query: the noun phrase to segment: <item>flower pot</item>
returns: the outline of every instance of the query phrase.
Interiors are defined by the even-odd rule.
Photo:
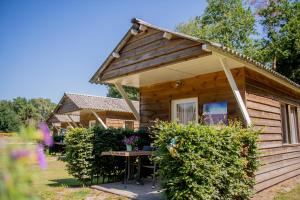
[[[127,143],[126,148],[127,151],[132,151],[132,145],[128,145]]]

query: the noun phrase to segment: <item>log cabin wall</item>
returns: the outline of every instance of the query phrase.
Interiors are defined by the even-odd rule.
[[[242,119],[242,116],[224,72],[219,72],[196,76],[192,78],[181,80],[181,84],[177,87],[175,82],[169,82],[140,88],[140,114],[141,112],[140,127],[145,128],[151,126],[151,121],[157,119],[167,121],[171,121],[171,101],[177,99],[198,97],[199,119],[201,119],[203,103],[226,101],[228,102],[228,111],[229,119]],[[244,68],[231,70],[243,98],[245,98],[245,79]]]
[[[96,112],[98,115],[106,125],[107,127],[120,128],[124,128],[125,124],[125,121],[133,121],[135,130],[139,129],[139,125],[138,121],[134,118],[133,114],[129,113],[115,112],[108,111],[104,112]],[[80,119],[80,123],[81,123],[83,127],[89,127],[89,121],[94,120],[96,121],[96,124],[100,124],[94,115],[90,112],[86,112],[86,113],[81,114]]]
[[[80,123],[81,123],[83,127],[89,127],[89,121],[94,120],[96,121],[96,124],[99,124],[98,120],[96,118],[93,114],[92,112],[87,112],[80,115]],[[106,125],[106,113],[104,112],[96,112],[98,115],[102,120]]]
[[[128,113],[114,112],[108,112],[110,111],[106,112],[106,123],[107,127],[122,128],[126,127],[125,126],[125,122],[128,121],[132,121],[133,123],[134,130],[138,130],[139,129],[139,125],[138,121],[137,121],[132,113]]]
[[[300,95],[285,87],[255,72],[245,68],[246,82],[246,105],[254,127],[263,130],[262,134],[260,136],[259,146],[261,150],[261,163],[262,165],[256,175],[256,179],[257,183],[255,187],[256,191],[260,191],[295,176],[300,175],[300,145],[296,144],[290,145],[283,144],[281,121],[281,112],[280,107],[281,103],[285,103],[300,106]]]
[[[203,51],[201,44],[199,42],[193,41],[186,39],[173,37],[172,39],[167,39],[163,37],[164,33],[163,31],[159,31],[151,28],[148,28],[146,31],[140,32],[136,35],[131,37],[124,47],[123,47],[119,53],[120,57],[112,61],[108,68],[103,71],[101,78],[103,80],[107,80],[118,77],[134,73],[151,69],[157,67],[161,67],[164,65],[199,57],[205,55],[212,54],[207,52]]]

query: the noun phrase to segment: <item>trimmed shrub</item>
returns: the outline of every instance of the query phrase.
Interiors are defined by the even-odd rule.
[[[156,153],[156,159],[159,164],[159,173],[162,179],[163,188],[166,188],[166,194],[168,199],[193,199],[202,200],[224,199],[249,199],[252,194],[252,189],[255,182],[254,173],[259,164],[258,159],[258,153],[257,140],[259,132],[251,129],[244,128],[238,123],[227,126],[209,126],[196,124],[182,125],[174,123],[159,122],[156,126],[156,134],[155,145],[158,149]]]
[[[97,126],[93,128],[94,136],[94,152],[95,158],[93,166],[93,174],[98,177],[106,178],[107,178],[107,181],[113,181],[122,179],[124,171],[125,163],[125,159],[121,157],[101,156],[102,151],[122,151],[126,150],[126,145],[121,141],[126,137],[128,137],[132,135],[136,135],[140,138],[137,146],[141,149],[145,145],[149,145],[150,141],[149,137],[146,131],[136,131],[125,129],[121,129],[111,128],[105,129],[101,126]]]
[[[69,129],[66,134],[65,138],[66,148],[66,153],[67,169],[70,174],[81,181],[83,184],[87,184],[92,178],[92,169],[94,156],[93,153],[93,142],[94,136],[93,132],[89,129],[81,128],[76,128],[72,129]]]

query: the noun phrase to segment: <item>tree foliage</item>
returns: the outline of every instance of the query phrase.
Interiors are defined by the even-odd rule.
[[[220,0],[208,0],[208,6],[202,16],[197,16],[185,23],[179,24],[175,30],[203,39],[208,40],[212,42],[216,42],[245,54],[270,67],[272,66],[275,70],[300,84],[300,2],[296,0],[277,0],[247,1],[251,4],[245,3],[241,0],[230,0],[226,1]],[[263,31],[257,38],[256,35],[255,25],[261,26]]]
[[[258,50],[259,55],[257,59],[262,62],[272,64],[276,71],[277,71],[298,83],[300,83],[300,14],[300,1],[278,0],[271,0],[263,7],[258,10],[258,14],[260,18],[260,22],[263,27],[266,37],[261,39],[261,46]]]
[[[30,124],[33,125],[39,123],[37,122],[45,121],[50,114],[54,110],[55,105],[50,99],[46,99],[40,98],[27,100],[27,99],[22,97],[18,97],[10,101],[6,101],[4,100],[0,101],[0,107],[1,111],[0,116],[0,123],[1,125],[0,130],[5,132],[16,131],[20,125],[26,126]]]
[[[139,100],[139,92],[137,88],[132,87],[124,86],[124,89],[127,94],[129,98],[129,99],[134,100]],[[113,85],[107,85],[108,90],[107,97],[120,98],[122,98],[121,94],[118,92],[117,88]]]
[[[18,116],[11,108],[9,102],[5,101],[1,101],[3,102],[0,102],[0,132],[9,132],[18,131],[19,128],[21,124],[21,121]]]
[[[255,19],[251,12],[250,8],[243,5],[242,0],[230,0],[226,1],[220,0],[208,0],[208,6],[202,16],[197,16],[186,23],[179,24],[176,28],[177,31],[181,32],[206,40],[219,43],[230,48],[243,52],[244,50],[248,48],[252,45],[252,41],[250,36],[255,33],[254,28],[255,23]]]

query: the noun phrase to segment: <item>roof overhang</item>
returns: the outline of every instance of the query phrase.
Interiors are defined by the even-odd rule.
[[[157,68],[133,74],[120,77],[106,81],[106,83],[112,84],[116,83],[120,83],[124,85],[138,88],[152,85],[161,83],[180,80],[194,77],[202,74],[206,74],[215,72],[222,71],[222,67],[219,61],[218,56],[220,56],[216,54],[208,55],[194,59],[173,64],[164,66]],[[239,68],[244,66],[243,64],[232,59],[228,59],[228,64],[230,65],[230,69]]]
[[[296,83],[275,71],[252,59],[231,49],[225,47],[219,44],[202,40],[191,36],[165,29],[153,25],[138,19],[133,19],[132,21],[133,25],[126,34],[114,50],[101,66],[90,80],[91,83],[107,83],[111,84],[116,83],[120,83],[123,85],[132,86],[137,88],[151,85],[164,82],[180,80],[203,74],[221,71],[222,68],[219,62],[219,57],[226,58],[230,69],[245,67],[264,75],[269,78],[284,85],[289,88],[299,93],[300,93],[300,86]],[[193,59],[171,64],[161,66],[157,68],[144,71],[137,71],[137,72],[107,80],[101,80],[101,73],[107,68],[114,58],[113,54],[120,51],[132,36],[133,38],[132,29],[140,29],[140,26],[144,26],[171,34],[187,39],[198,42],[208,54],[204,56]]]

